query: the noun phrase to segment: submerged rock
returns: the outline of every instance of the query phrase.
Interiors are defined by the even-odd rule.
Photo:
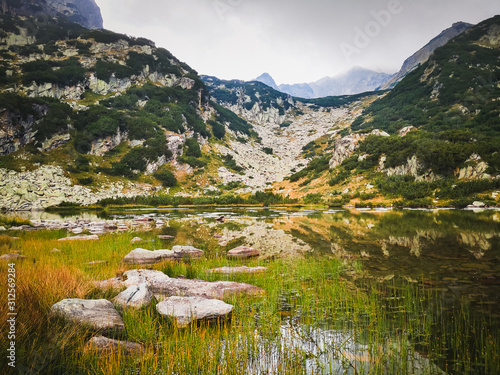
[[[125,308],[129,307],[133,308],[138,309],[149,306],[152,300],[153,294],[149,288],[148,289],[147,283],[143,283],[139,285],[133,285],[128,288],[124,291],[119,294],[114,300],[115,303]]]
[[[244,259],[249,258],[256,257],[260,255],[259,251],[253,248],[245,246],[241,246],[231,250],[226,255],[230,258],[235,258]]]
[[[233,306],[216,299],[209,299],[201,297],[184,297],[174,296],[167,299],[156,306],[159,314],[175,319],[179,327],[186,327],[192,322],[201,320],[212,321],[220,319],[227,319],[231,314],[233,310]]]
[[[112,339],[107,338],[103,336],[97,336],[92,338],[91,338],[88,344],[88,349],[107,353],[122,350],[128,355],[141,355],[146,351],[143,345],[137,343],[125,341],[120,341]]]
[[[96,300],[72,299],[66,299],[54,304],[51,308],[51,313],[60,315],[69,320],[77,323],[89,325],[105,334],[111,333],[113,331],[122,331],[124,328],[124,323],[120,315],[111,302],[104,299]]]

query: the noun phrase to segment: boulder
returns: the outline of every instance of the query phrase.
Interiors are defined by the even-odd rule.
[[[184,297],[174,296],[167,299],[156,306],[158,313],[164,316],[170,317],[176,321],[178,327],[186,327],[192,322],[201,320],[212,321],[222,319],[227,319],[232,314],[233,306],[216,299],[209,299],[201,297]]]
[[[133,285],[128,288],[124,291],[119,294],[114,300],[116,304],[124,308],[132,308],[139,309],[150,305],[152,300],[153,294],[149,288],[148,289],[147,283],[143,283],[139,285]]]
[[[112,303],[104,299],[96,300],[72,299],[65,299],[53,305],[50,310],[52,314],[56,314],[76,323],[85,324],[89,325],[95,329],[104,333],[102,334],[108,334],[114,331],[123,331],[124,327],[124,322]]]
[[[230,274],[235,274],[242,273],[246,274],[251,273],[257,273],[266,272],[268,268],[264,267],[248,267],[245,266],[241,267],[223,267],[214,269],[210,269],[206,271],[209,273]]]
[[[59,239],[58,241],[82,241],[99,240],[99,236],[97,235],[81,235],[83,236],[79,236],[67,237]]]
[[[122,262],[130,264],[152,264],[160,262],[164,260],[171,260],[187,258],[199,258],[205,255],[203,251],[190,246],[174,246],[173,250],[160,250],[152,251],[144,249],[139,248],[133,250],[123,258]]]
[[[88,345],[88,349],[101,352],[111,353],[119,351],[123,351],[127,355],[136,355],[140,356],[146,351],[143,345],[136,343],[124,341],[120,341],[112,339],[107,338],[103,336],[97,336],[90,339]]]
[[[260,255],[259,251],[253,248],[245,246],[240,246],[229,251],[227,254],[228,257],[231,258],[245,259],[259,256]]]
[[[182,279],[170,278],[161,271],[147,270],[131,270],[124,273],[125,280],[122,285],[129,287],[133,285],[138,285],[146,283],[157,299],[160,300],[170,296],[199,296],[219,299],[223,299],[233,294],[261,295],[265,292],[260,288],[249,284],[225,281],[220,281],[210,282],[201,280],[189,279]],[[109,280],[108,283],[113,284]]]

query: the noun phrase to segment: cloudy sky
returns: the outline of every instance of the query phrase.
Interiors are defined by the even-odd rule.
[[[250,80],[265,72],[270,73],[278,83],[295,83],[315,81],[325,76],[334,76],[356,65],[390,73],[398,71],[404,60],[453,23],[459,21],[476,23],[500,13],[500,0],[95,0],[100,7],[103,15],[105,28],[130,35],[145,37],[154,41],[157,46],[166,48],[201,74],[213,75],[223,79],[239,79]]]

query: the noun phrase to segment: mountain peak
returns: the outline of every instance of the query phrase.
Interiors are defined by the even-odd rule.
[[[272,77],[269,73],[263,73],[263,74],[256,78],[255,81],[261,82],[273,88],[274,89],[279,91],[279,89],[276,83]]]
[[[103,29],[103,21],[100,9],[94,0],[16,0],[13,5],[11,2],[2,1],[0,9],[1,14],[7,14],[15,16],[37,16],[44,15],[52,17],[59,16],[63,16],[74,22],[91,29]]]

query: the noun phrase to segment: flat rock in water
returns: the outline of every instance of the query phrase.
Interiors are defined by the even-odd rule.
[[[129,287],[124,291],[119,294],[114,300],[116,304],[125,308],[132,308],[139,309],[150,305],[152,300],[153,294],[148,287],[146,283],[143,283],[139,285],[133,285]]]
[[[200,296],[210,298],[223,299],[233,294],[243,294],[255,296],[264,295],[264,290],[255,286],[249,284],[225,281],[220,281],[210,282],[201,280],[189,279],[182,279],[170,278],[161,271],[147,270],[131,270],[124,273],[125,279],[123,285],[128,286],[146,283],[157,299],[160,300],[170,296]]]
[[[89,349],[101,352],[116,352],[122,350],[128,355],[141,355],[146,351],[143,345],[137,343],[125,341],[120,341],[107,338],[103,336],[97,336],[92,338],[91,338],[88,344]]]
[[[230,258],[235,258],[244,259],[249,258],[256,257],[260,255],[259,251],[253,248],[245,246],[241,246],[231,250],[226,255]]]
[[[0,260],[8,260],[25,259],[26,257],[26,256],[18,254],[5,254],[1,256],[0,255]]]
[[[186,327],[192,322],[202,320],[211,321],[230,317],[233,310],[233,306],[216,299],[209,299],[201,297],[183,297],[175,296],[166,299],[165,301],[159,303],[156,307],[159,314],[175,319],[179,327]]]
[[[66,299],[54,304],[51,308],[51,313],[58,314],[71,321],[78,323],[87,324],[100,331],[103,331],[105,334],[114,331],[122,331],[124,328],[124,323],[120,315],[110,301],[104,299],[96,300],[72,299]]]
[[[153,251],[139,248],[133,250],[123,258],[122,262],[130,264],[152,264],[160,262],[164,260],[171,260],[189,258],[199,258],[205,255],[203,251],[190,246],[174,246],[173,250],[159,250]]]
[[[209,273],[229,274],[233,274],[244,273],[244,274],[251,273],[259,273],[266,272],[268,268],[264,267],[249,267],[244,266],[240,267],[223,267],[214,269],[210,269],[206,271]]]
[[[58,241],[84,241],[95,240],[99,240],[99,236],[97,235],[81,235],[83,236],[79,236],[67,237],[59,239]]]

